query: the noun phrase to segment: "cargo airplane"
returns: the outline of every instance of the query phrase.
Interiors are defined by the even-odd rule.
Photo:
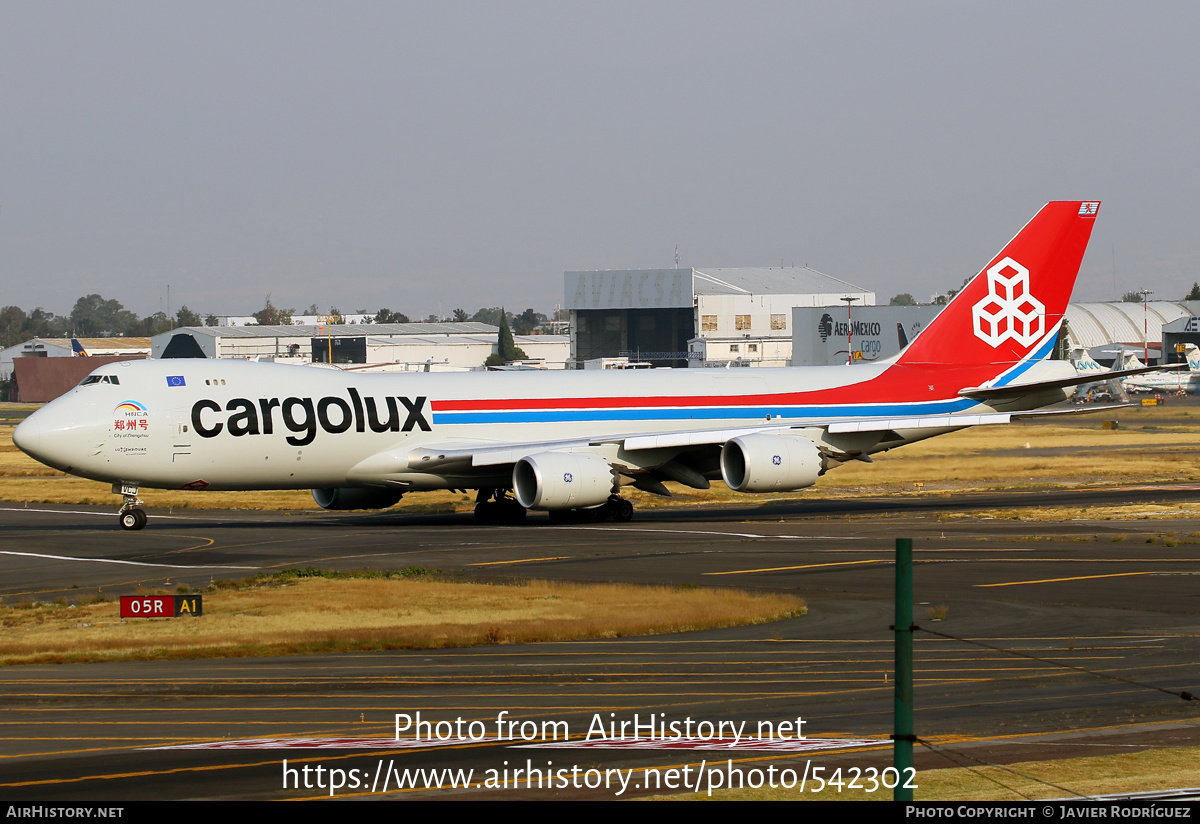
[[[1073,200],[1047,204],[898,356],[866,365],[745,369],[366,374],[233,360],[148,360],[107,364],[20,424],[13,436],[16,446],[39,461],[75,475],[108,482],[123,499],[118,522],[127,530],[147,524],[137,493],[141,487],[197,490],[310,489],[318,505],[333,510],[388,508],[408,493],[433,489],[477,490],[476,518],[483,522],[518,522],[528,509],[545,510],[555,519],[591,516],[628,521],[634,508],[620,493],[622,485],[666,495],[665,480],[702,490],[719,478],[739,493],[776,492],[809,488],[826,472],[847,461],[871,461],[872,455],[957,429],[1061,410],[1033,411],[1067,398],[1075,385],[1096,379],[1050,357],[1100,204]]]

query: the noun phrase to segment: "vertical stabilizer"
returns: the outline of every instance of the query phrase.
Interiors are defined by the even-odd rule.
[[[897,361],[898,365],[932,365],[991,366],[993,378],[1006,368],[1025,360],[1045,358],[1051,353],[1099,208],[1099,201],[1058,201],[1046,204],[918,336]]]

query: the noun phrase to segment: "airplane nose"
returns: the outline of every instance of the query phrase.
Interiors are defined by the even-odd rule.
[[[93,414],[90,408],[52,402],[34,413],[16,427],[12,435],[13,443],[24,453],[44,464],[67,472],[78,466],[87,453],[89,444],[99,443],[103,438],[96,438],[96,426],[91,421]]]
[[[36,412],[17,426],[12,435],[13,442],[19,449],[32,457],[36,457],[36,452],[40,443],[43,427],[36,419]]]

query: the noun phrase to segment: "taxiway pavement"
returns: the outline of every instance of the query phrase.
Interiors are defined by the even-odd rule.
[[[1183,511],[1149,520],[1001,520],[970,516],[970,511],[1042,505],[1098,506],[1122,502],[1200,501],[1197,486],[1158,486],[1100,490],[842,501],[816,499],[754,507],[667,508],[641,511],[630,524],[552,525],[540,515],[520,527],[478,527],[464,516],[297,514],[218,512],[151,513],[151,526],[137,534],[118,531],[110,509],[0,504],[0,596],[13,601],[206,583],[290,567],[401,569],[410,565],[458,571],[483,579],[525,577],[787,589],[808,599],[810,615],[777,624],[665,636],[550,644],[260,659],[143,662],[2,668],[1,798],[14,799],[291,798],[328,795],[316,782],[316,767],[374,779],[337,795],[378,794],[380,774],[421,785],[398,791],[409,797],[628,797],[654,790],[672,768],[696,778],[717,764],[742,770],[887,767],[889,747],[861,742],[887,739],[892,702],[891,592],[893,539],[914,538],[917,606],[917,731],[931,745],[918,751],[919,768],[1197,743],[1199,704],[1171,693],[1200,693],[1199,528]],[[564,722],[577,737],[599,721],[633,720],[777,723],[803,718],[809,738],[855,739],[859,745],[839,753],[721,749],[531,749],[493,736],[500,713],[511,722]],[[395,713],[418,713],[426,720],[480,722],[488,739],[412,749],[394,742]],[[472,770],[475,782],[525,767],[605,779],[605,786],[450,788],[458,773],[407,773],[403,770]],[[252,749],[250,739],[278,739],[287,749]],[[285,789],[288,766],[311,769]],[[375,749],[353,749],[349,739],[374,739]]]

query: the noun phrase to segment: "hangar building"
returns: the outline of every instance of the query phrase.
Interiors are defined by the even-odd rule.
[[[75,355],[72,349],[71,338],[34,338],[22,343],[0,350],[0,382],[12,380],[14,375],[14,360],[20,358],[48,358],[71,357]],[[151,349],[151,339],[144,337],[115,337],[111,338],[76,338],[90,356],[133,357],[147,357]]]
[[[276,326],[182,327],[152,338],[152,356],[156,358],[193,357],[258,359],[302,363],[329,362],[330,346],[335,364],[389,364],[394,371],[459,371],[482,368],[484,361],[497,350],[499,328],[493,325],[475,322],[449,322],[443,323],[369,324],[335,324],[327,326]],[[546,368],[564,369],[569,349],[568,337],[561,335],[514,336],[515,344],[524,350],[529,361]]]
[[[806,267],[798,268],[738,268],[575,271],[565,273],[565,304],[571,318],[571,359],[578,368],[587,360],[622,356],[660,366],[788,365],[792,355],[791,313],[794,306],[840,306],[843,298],[851,297],[861,305],[874,305],[875,293]]]
[[[905,339],[910,340],[936,316],[943,306],[926,304],[917,306],[873,306],[852,308],[848,344],[846,312],[844,308],[796,308],[793,312],[793,365],[846,364],[848,350],[854,353],[856,362],[885,359],[898,353]],[[1174,348],[1181,343],[1200,343],[1200,319],[1193,316],[1200,311],[1200,301],[1151,301],[1147,304],[1125,302],[1071,303],[1065,315],[1071,345],[1086,348],[1097,362],[1108,365],[1116,359],[1116,348],[1123,347],[1141,353],[1147,341],[1151,361],[1156,364],[1165,345],[1168,363],[1179,360]]]

